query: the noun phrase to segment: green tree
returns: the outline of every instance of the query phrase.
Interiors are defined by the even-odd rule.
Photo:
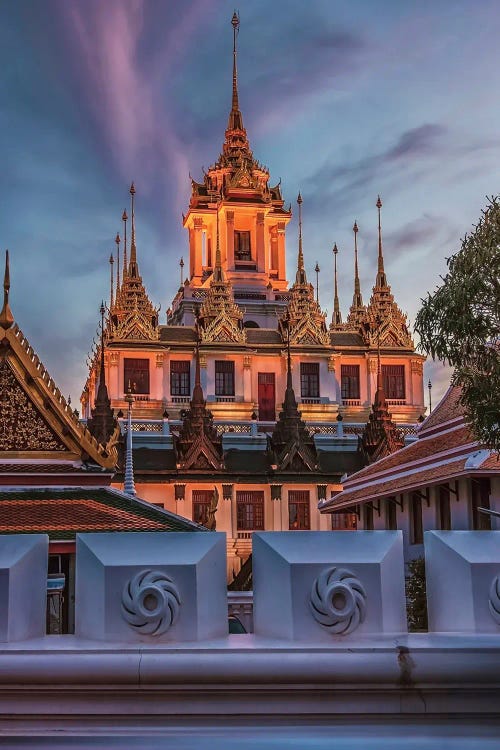
[[[473,231],[464,237],[460,251],[447,260],[448,272],[442,279],[442,284],[424,300],[416,319],[415,328],[420,337],[420,348],[433,358],[449,363],[454,369],[453,382],[462,388],[461,402],[464,408],[466,419],[478,441],[495,450],[500,451],[500,204],[498,196],[490,199]]]

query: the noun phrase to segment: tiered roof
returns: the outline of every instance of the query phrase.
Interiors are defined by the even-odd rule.
[[[308,282],[305,270],[302,240],[302,223],[301,212],[302,198],[300,192],[297,199],[299,210],[299,241],[296,278],[294,283],[290,290],[290,299],[284,314],[280,321],[280,329],[284,339],[290,338],[290,343],[294,345],[305,344],[328,346],[331,342],[326,328],[325,315],[321,310],[319,303],[315,298],[313,285]]]
[[[135,209],[134,205],[135,191],[134,182],[130,187],[131,200],[131,219],[132,223],[131,232],[130,259],[128,265],[124,265],[122,281],[118,280],[115,300],[111,299],[110,312],[107,329],[107,341],[121,341],[125,340],[138,341],[154,341],[159,338],[158,317],[159,309],[154,307],[144,287],[140,273],[137,258],[135,227]],[[125,254],[127,249],[125,244]]]
[[[461,389],[452,385],[436,409],[420,426],[417,441],[351,475],[344,483],[344,490],[321,504],[320,509],[331,512],[430,485],[445,483],[463,476],[485,476],[500,473],[500,462],[496,454],[482,446],[474,439],[464,421],[464,414],[459,402]]]
[[[176,449],[179,465],[182,470],[219,470],[223,469],[222,450],[222,442],[213,424],[213,415],[206,407],[201,385],[200,370],[199,342],[197,338],[195,361],[195,383],[189,409],[184,418],[178,439],[176,441]]]

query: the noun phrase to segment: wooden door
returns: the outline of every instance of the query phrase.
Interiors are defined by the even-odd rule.
[[[259,420],[262,421],[275,421],[275,373],[258,373],[258,390]]]

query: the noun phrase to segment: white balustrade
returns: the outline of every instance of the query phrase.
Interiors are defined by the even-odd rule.
[[[44,534],[34,534],[30,535],[0,535],[0,642],[18,641],[43,636],[46,630],[48,536]]]
[[[341,532],[253,532],[254,634],[287,639],[332,642],[333,637],[394,632],[402,633],[406,631],[406,620],[402,532],[398,531],[345,533]]]
[[[424,534],[429,627],[431,631],[452,632],[500,633],[500,531],[429,531]]]

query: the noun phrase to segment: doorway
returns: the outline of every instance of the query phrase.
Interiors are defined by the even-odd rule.
[[[275,373],[258,373],[258,390],[259,420],[261,421],[275,421]]]

